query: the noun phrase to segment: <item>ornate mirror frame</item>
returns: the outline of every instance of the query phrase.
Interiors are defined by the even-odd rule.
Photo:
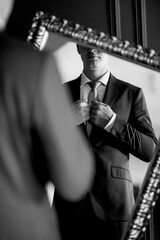
[[[37,12],[33,19],[33,23],[28,36],[27,41],[33,43],[37,48],[41,50],[46,41],[48,37],[48,32],[53,32],[61,35],[68,38],[72,41],[77,42],[81,44],[88,45],[92,47],[98,48],[110,54],[143,66],[160,72],[160,52],[157,52],[153,49],[149,49],[144,47],[140,45],[136,45],[126,40],[123,40],[119,38],[91,28],[87,28],[77,23],[72,22],[62,18],[57,17],[53,15],[41,12]]]
[[[113,55],[135,63],[152,69],[160,72],[160,54],[153,50],[147,49],[139,45],[132,44],[128,41],[124,41],[118,38],[90,28],[87,28],[76,23],[68,21],[65,19],[41,12],[37,12],[35,16],[30,30],[28,35],[27,42],[32,43],[35,48],[41,51],[45,45],[48,38],[50,32],[60,35],[69,39],[74,42],[90,47],[94,47]],[[159,141],[156,150],[150,165],[147,171],[142,187],[140,191],[127,229],[123,236],[122,240],[128,240],[141,239],[143,235],[146,230],[147,225],[151,216],[151,213],[155,206],[160,193],[160,139]]]

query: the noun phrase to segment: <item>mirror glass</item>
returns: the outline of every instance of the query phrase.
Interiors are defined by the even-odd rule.
[[[145,96],[149,113],[151,118],[152,124],[156,134],[157,139],[159,139],[160,131],[160,106],[159,102],[160,90],[160,71],[156,69],[152,68],[127,60],[123,58],[107,52],[109,56],[108,67],[114,76],[118,78],[142,88]],[[92,46],[89,43],[85,44],[74,39],[70,39],[62,35],[63,34],[54,33],[51,31],[46,31],[42,39],[39,50],[43,51],[46,50],[51,52],[56,57],[60,74],[62,79],[62,83],[72,80],[80,75],[82,71],[83,67],[81,59],[79,53],[78,55],[76,44],[78,43],[90,47]],[[135,188],[135,198],[138,199],[138,194],[142,194],[142,188],[146,183],[145,179],[147,179],[149,171],[152,171],[152,166],[148,163],[142,161],[131,155],[130,160],[130,170],[133,181]],[[48,192],[49,198],[51,202],[54,195],[54,186],[50,185],[48,188]],[[102,51],[106,51],[103,48]]]

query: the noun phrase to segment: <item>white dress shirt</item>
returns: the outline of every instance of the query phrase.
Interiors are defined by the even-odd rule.
[[[80,94],[81,99],[86,99],[84,100],[88,101],[88,96],[90,91],[90,87],[87,83],[91,81],[84,73],[84,71],[81,76]],[[101,84],[98,88],[98,95],[99,95],[98,99],[101,103],[102,102],[104,95],[108,82],[110,74],[110,73],[109,69],[98,81],[102,83]],[[108,124],[106,125],[104,129],[109,132],[110,132],[114,124],[116,118],[116,114],[114,113]]]

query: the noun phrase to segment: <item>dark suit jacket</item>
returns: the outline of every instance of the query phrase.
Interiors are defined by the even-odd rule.
[[[157,142],[148,111],[142,89],[139,88],[121,80],[117,79],[111,74],[109,80],[103,101],[104,103],[108,104],[117,115],[115,123],[110,133],[105,130],[98,127],[94,126],[91,135],[89,139],[92,149],[95,154],[96,158],[97,171],[93,187],[90,193],[93,208],[97,216],[108,219],[117,220],[128,220],[134,205],[134,197],[132,180],[129,169],[129,155],[132,154],[143,161],[147,162],[151,161],[154,150],[154,146]],[[73,102],[80,99],[80,77],[72,81],[65,83],[65,85],[69,90],[73,99]],[[84,124],[80,125],[85,133],[85,126]]]
[[[76,163],[76,156],[82,153],[87,162],[87,167],[86,176],[92,172],[91,162],[92,160],[87,147],[84,147],[82,138],[74,130],[69,102],[60,82],[55,76],[59,76],[53,63],[53,58],[48,54],[38,52],[25,44],[14,40],[0,34],[0,239],[3,240],[52,240],[59,240],[60,239],[55,209],[51,209],[46,192],[45,184],[50,181],[56,186],[61,194],[65,193],[68,197],[73,195],[75,199],[85,191],[91,179],[82,184],[80,192],[74,184],[77,177],[70,177],[80,170],[81,160]],[[79,148],[75,146],[79,141],[82,142],[83,149],[79,151]],[[76,190],[75,196],[72,192],[73,185]],[[77,171],[73,172],[74,166],[77,165]],[[78,177],[78,187],[80,177]]]

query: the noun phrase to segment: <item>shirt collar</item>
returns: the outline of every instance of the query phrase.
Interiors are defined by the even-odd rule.
[[[110,72],[108,69],[107,71],[98,81],[105,85],[107,85],[109,79],[110,73]],[[81,79],[81,87],[83,87],[86,83],[92,81],[83,73],[85,72],[82,72]]]

